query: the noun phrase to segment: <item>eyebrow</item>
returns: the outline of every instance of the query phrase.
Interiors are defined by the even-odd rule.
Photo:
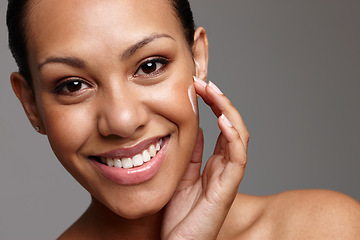
[[[126,60],[137,52],[137,51],[156,39],[163,38],[168,38],[173,40],[176,41],[174,38],[167,34],[153,34],[149,36],[136,43],[125,50],[121,55],[121,60],[124,61]],[[75,68],[83,69],[86,67],[86,63],[82,60],[80,58],[72,57],[48,57],[50,58],[46,58],[43,62],[38,65],[38,70],[39,70],[45,65],[49,63],[59,63],[63,64],[68,65]]]
[[[162,38],[169,38],[175,41],[176,41],[174,38],[167,34],[154,34],[147,37],[133,45],[124,51],[121,58],[123,61],[127,59],[131,56],[137,51],[151,42],[157,39]]]
[[[44,59],[46,60],[38,65],[38,70],[40,70],[45,64],[52,63],[60,63],[71,66],[71,67],[78,68],[82,69],[85,68],[85,62],[82,60],[78,58],[72,57],[50,57],[46,59]]]

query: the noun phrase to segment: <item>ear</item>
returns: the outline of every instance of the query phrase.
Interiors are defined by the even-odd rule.
[[[36,103],[32,89],[31,89],[26,80],[20,73],[16,72],[15,72],[10,75],[11,83],[12,87],[15,94],[20,101],[30,122],[34,128],[40,127],[39,133],[44,134],[46,134],[45,129],[38,112],[36,105]]]
[[[204,28],[200,27],[198,28],[197,28],[194,34],[194,44],[192,49],[194,62],[195,64],[196,72],[195,70],[196,77],[197,77],[206,81],[207,77],[208,67],[208,40],[206,32]]]

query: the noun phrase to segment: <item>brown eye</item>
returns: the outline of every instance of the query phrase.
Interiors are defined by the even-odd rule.
[[[147,62],[149,63],[145,63],[142,67],[141,65],[141,69],[145,74],[149,74],[157,70],[157,63],[151,62]]]
[[[67,91],[70,92],[75,92],[80,90],[82,86],[82,83],[79,81],[72,81],[74,82],[67,83],[65,87],[66,89],[67,87]]]
[[[136,72],[135,76],[139,76],[156,74],[157,73],[165,67],[169,62],[169,60],[162,58],[155,58],[157,59],[152,59],[142,63]]]
[[[87,83],[79,79],[71,79],[62,83],[56,87],[55,92],[55,93],[66,94],[76,93],[77,92],[90,87],[91,86]]]

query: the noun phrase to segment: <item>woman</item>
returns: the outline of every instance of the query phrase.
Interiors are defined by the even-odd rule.
[[[191,13],[187,1],[128,1],[116,0],[100,1],[92,0],[84,1],[29,0],[25,1],[10,1],[8,19],[10,46],[19,66],[19,72],[11,75],[12,86],[34,128],[41,134],[46,134],[53,150],[61,163],[92,196],[92,202],[88,209],[59,239],[279,239],[292,239],[302,237],[306,239],[336,238],[347,239],[359,239],[360,210],[357,202],[340,194],[322,191],[310,191],[292,192],[262,198],[237,194],[237,188],[243,176],[247,159],[246,154],[249,135],[241,117],[222,92],[212,83],[204,83],[207,76],[208,48],[207,36],[203,28],[194,29]],[[213,156],[209,159],[202,175],[200,175],[203,137],[198,128],[198,118],[196,94],[203,98],[218,118],[218,124],[221,131]],[[319,203],[324,207],[318,208]]]

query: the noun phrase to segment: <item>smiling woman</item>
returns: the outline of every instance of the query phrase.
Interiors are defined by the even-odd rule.
[[[89,0],[38,0],[18,1],[9,1],[8,22],[10,47],[19,67],[19,71],[11,75],[13,90],[21,102],[32,125],[48,138],[53,151],[63,166],[92,195],[92,202],[85,212],[59,239],[292,239],[305,232],[306,239],[317,239],[336,236],[348,239],[359,239],[359,204],[349,197],[336,193],[324,191],[298,191],[265,197],[258,197],[238,194],[237,190],[245,171],[249,134],[240,115],[219,88],[212,82],[206,83],[208,60],[208,42],[205,30],[200,27],[195,30],[188,1],[162,0],[157,1]],[[213,154],[200,174],[203,146],[203,134],[199,127],[196,93],[211,107],[218,120],[218,126],[221,131]],[[318,208],[313,204],[314,199],[324,207]],[[312,215],[303,214],[311,210]],[[336,217],[330,215],[337,211]],[[294,199],[301,200],[294,204]]]

